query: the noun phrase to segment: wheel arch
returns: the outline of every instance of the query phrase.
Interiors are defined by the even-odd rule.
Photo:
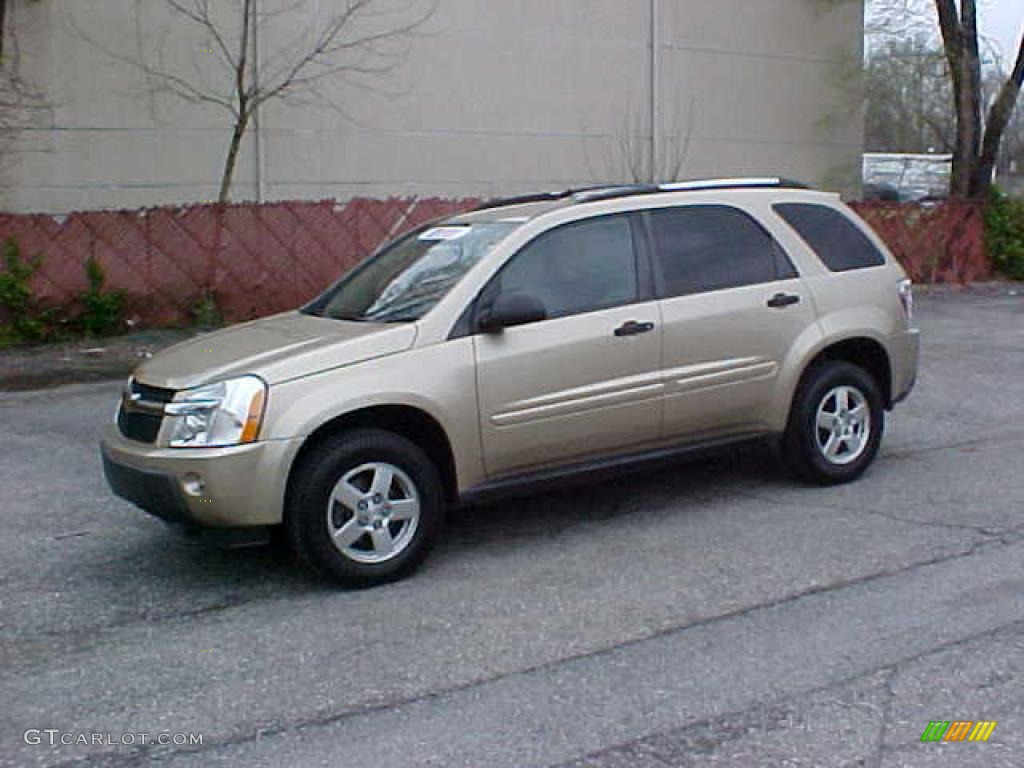
[[[297,468],[326,440],[344,432],[356,429],[371,429],[390,432],[405,438],[419,447],[435,465],[441,478],[446,502],[453,503],[458,498],[458,486],[454,454],[447,433],[439,421],[426,411],[411,405],[390,404],[365,406],[334,417],[323,423],[307,436],[293,458],[289,470],[286,488],[286,500],[291,494]]]
[[[790,398],[790,409],[792,409],[792,402],[812,369],[824,361],[843,361],[856,365],[866,371],[876,382],[882,395],[883,403],[886,410],[892,409],[892,364],[888,352],[883,344],[878,340],[869,336],[859,335],[827,341],[807,362],[802,370]]]

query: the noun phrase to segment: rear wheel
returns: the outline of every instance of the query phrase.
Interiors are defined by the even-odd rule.
[[[375,430],[358,430],[331,438],[310,453],[298,468],[286,512],[286,525],[292,546],[303,560],[328,577],[350,586],[370,586],[396,579],[411,573],[427,555],[443,525],[444,505],[441,483],[435,467],[419,447],[399,435]]]
[[[879,387],[871,375],[858,366],[842,361],[824,361],[808,372],[795,397],[782,447],[785,461],[795,473],[803,479],[822,484],[848,483],[860,476],[873,461],[879,449],[884,426],[884,409]]]

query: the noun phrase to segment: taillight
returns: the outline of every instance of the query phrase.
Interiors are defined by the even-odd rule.
[[[913,282],[909,279],[901,279],[898,284],[898,295],[908,321],[913,321]]]

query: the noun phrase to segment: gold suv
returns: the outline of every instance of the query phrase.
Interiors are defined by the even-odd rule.
[[[908,394],[916,377],[919,337],[912,325],[912,285],[879,238],[836,197],[775,178],[593,188],[505,200],[425,226],[389,243],[305,307],[196,338],[153,357],[136,370],[101,444],[105,473],[114,492],[155,515],[237,544],[259,541],[281,524],[298,554],[318,571],[347,584],[368,585],[405,575],[423,560],[441,529],[446,507],[621,470],[754,439],[770,439],[797,475],[822,485],[849,481],[861,475],[878,453],[886,411]]]

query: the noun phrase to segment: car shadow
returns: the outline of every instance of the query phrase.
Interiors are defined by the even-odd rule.
[[[705,458],[637,471],[600,482],[567,486],[559,490],[487,504],[449,510],[445,532],[428,562],[443,565],[488,551],[502,552],[527,546],[538,539],[559,535],[603,521],[700,512],[710,499],[736,494],[737,488],[789,482],[778,470],[777,462],[765,446],[753,445]],[[274,599],[338,591],[338,586],[312,572],[289,550],[279,530],[269,545],[226,550],[152,520],[145,520],[148,531],[130,547],[122,547],[117,554],[102,561],[79,565],[94,583],[106,584],[111,592],[123,594],[126,580],[139,585],[147,605],[162,595],[169,604],[156,615],[206,612],[261,599]]]
[[[573,485],[551,492],[508,499],[490,504],[454,509],[449,512],[446,531],[435,558],[458,557],[459,551],[492,546],[516,546],[518,542],[563,533],[571,529],[606,520],[690,512],[700,509],[709,499],[734,493],[738,485],[751,486],[790,482],[782,472],[775,457],[765,445],[752,444],[699,459],[639,470],[599,482]]]

